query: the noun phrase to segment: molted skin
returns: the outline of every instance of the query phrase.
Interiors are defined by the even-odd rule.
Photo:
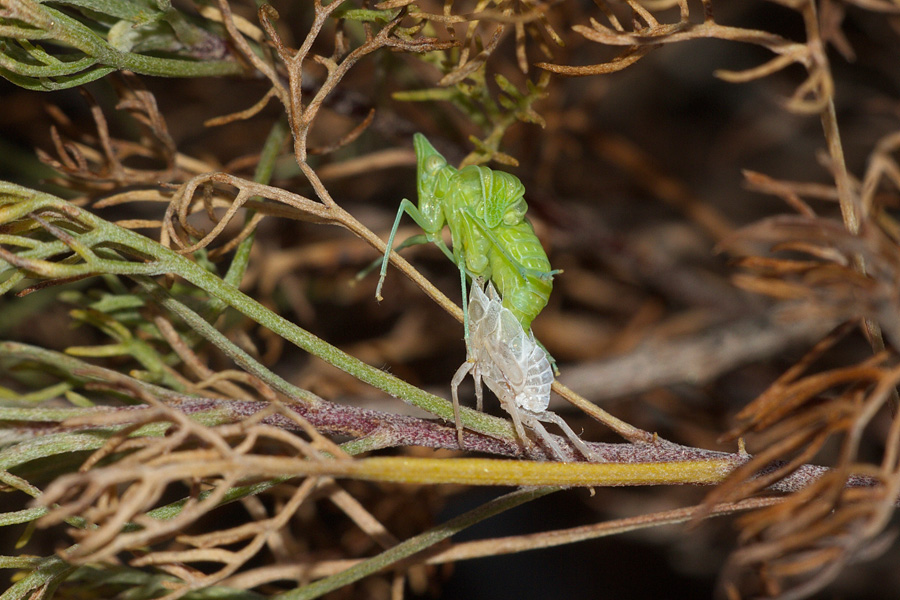
[[[488,282],[485,294],[477,283],[472,284],[469,306],[470,331],[469,358],[481,372],[481,376],[487,386],[503,402],[538,413],[544,412],[549,404],[553,373],[545,352],[536,342],[530,330],[526,332],[510,310],[503,306],[492,284]]]
[[[552,369],[546,353],[537,343],[531,331],[524,329],[511,310],[504,306],[490,281],[482,290],[483,281],[477,278],[472,284],[467,311],[470,328],[466,360],[450,381],[459,446],[464,449],[463,432],[459,412],[458,386],[469,373],[473,374],[478,410],[483,409],[482,380],[497,396],[503,408],[511,416],[516,433],[528,453],[537,458],[541,456],[526,433],[525,426],[535,432],[556,459],[569,462],[573,458],[544,427],[541,422],[550,422],[560,427],[573,445],[588,461],[597,461],[598,457],[559,416],[548,410],[552,383],[554,379]]]

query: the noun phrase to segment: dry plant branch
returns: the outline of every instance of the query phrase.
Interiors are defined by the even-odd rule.
[[[766,31],[720,25],[715,22],[711,2],[704,0],[703,23],[692,23],[687,2],[679,2],[680,18],[677,23],[663,24],[656,20],[650,11],[633,2],[628,3],[634,14],[634,31],[627,31],[603,2],[601,7],[610,25],[606,26],[591,18],[590,26],[576,25],[572,29],[589,40],[602,45],[626,48],[618,57],[605,63],[576,67],[539,62],[538,67],[563,75],[582,76],[609,73],[629,67],[652,50],[667,44],[704,39],[717,39],[757,45],[773,53],[775,57],[760,66],[740,72],[720,71],[716,75],[728,82],[743,83],[770,76],[794,64],[804,66],[808,77],[798,85],[793,95],[787,100],[785,107],[792,112],[819,115],[830,154],[844,221],[849,230],[854,233],[858,230],[861,213],[860,198],[854,193],[844,159],[833,99],[834,85],[821,31],[815,1],[809,0],[789,4],[791,8],[801,15],[805,26],[806,42],[795,42]]]
[[[794,319],[794,310],[789,306],[773,309],[763,314],[727,321],[693,335],[663,340],[650,340],[624,355],[605,360],[584,363],[567,368],[563,378],[572,388],[588,390],[585,395],[594,402],[640,393],[662,386],[680,383],[705,384],[743,364],[751,363],[792,347],[817,342],[835,325],[836,321],[821,318],[811,319]]]
[[[879,345],[880,327],[896,345],[900,229],[893,214],[900,180],[897,133],[882,137],[858,182],[845,167],[827,44],[849,57],[854,50],[841,28],[843,6],[806,0],[781,3],[801,17],[806,41],[716,22],[708,0],[699,23],[685,0],[599,4],[597,21],[567,6],[532,0],[484,0],[460,15],[407,0],[388,0],[373,7],[315,1],[306,13],[312,23],[295,48],[271,7],[259,9],[260,29],[231,12],[238,5],[223,0],[200,14],[221,24],[240,63],[229,59],[228,72],[254,70],[265,84],[238,111],[208,122],[219,126],[261,117],[269,100],[276,97],[286,112],[260,152],[240,146],[238,160],[181,155],[153,96],[130,78],[119,91],[120,105],[139,126],[135,137],[115,139],[116,124],[88,97],[92,133],[83,135],[58,111],[51,139],[56,155],[41,158],[64,175],[54,181],[85,197],[72,202],[0,183],[0,290],[26,294],[64,283],[73,284],[59,297],[77,306],[64,318],[100,331],[105,341],[70,344],[68,356],[13,342],[0,342],[0,363],[27,392],[0,391],[4,398],[0,478],[13,494],[41,498],[32,508],[0,516],[0,524],[65,522],[76,545],[43,560],[0,556],[0,566],[30,570],[9,595],[44,594],[71,575],[70,562],[100,582],[113,562],[141,585],[135,594],[163,585],[171,598],[218,593],[212,586],[291,590],[284,597],[314,598],[391,569],[390,594],[401,597],[404,579],[422,582],[424,565],[554,545],[747,509],[740,548],[722,577],[725,594],[809,595],[832,579],[845,564],[883,550],[889,538],[882,533],[900,495],[900,424],[881,424],[900,374],[895,354]],[[553,390],[630,443],[589,445],[602,462],[564,466],[506,459],[525,455],[506,421],[464,410],[468,447],[494,459],[422,457],[413,447],[459,451],[453,429],[442,422],[330,402],[275,375],[256,347],[254,322],[380,390],[447,420],[451,412],[447,402],[340,351],[263,307],[282,291],[294,294],[310,323],[321,317],[321,303],[296,291],[322,288],[320,274],[298,273],[291,289],[279,269],[243,278],[249,264],[256,231],[265,216],[341,226],[382,253],[383,243],[349,209],[355,197],[330,181],[412,161],[409,150],[370,150],[423,124],[381,102],[343,103],[355,82],[346,75],[378,52],[432,56],[394,61],[414,70],[360,75],[387,94],[425,74],[454,89],[400,91],[393,99],[444,99],[461,110],[442,133],[447,141],[469,138],[475,148],[463,164],[517,161],[499,147],[515,122],[545,123],[532,107],[546,93],[570,93],[551,86],[551,72],[573,75],[618,71],[667,44],[703,39],[734,41],[771,51],[773,58],[743,72],[719,71],[726,81],[747,82],[806,69],[784,107],[822,120],[832,185],[800,183],[747,173],[752,188],[781,197],[802,216],[767,220],[731,236],[733,225],[624,142],[601,136],[590,148],[627,173],[646,191],[675,207],[737,257],[738,284],[786,302],[689,337],[636,346],[622,359],[587,366],[593,379],[578,380],[579,368],[564,369],[567,383],[605,394],[635,393],[675,383],[711,380],[740,362],[771,357],[793,339],[807,343],[837,322],[845,323],[741,412],[733,432],[759,452],[723,453],[674,444],[607,414],[558,381]],[[704,505],[558,531],[444,547],[435,545],[471,524],[565,486],[682,484],[716,485]],[[131,63],[141,52],[117,49],[95,63],[40,48],[37,39],[66,40],[87,17],[80,8],[102,2],[14,3],[0,10],[0,37],[19,40],[3,50],[0,62],[36,85],[64,86]],[[447,483],[547,486],[509,494],[449,523],[431,524]],[[555,64],[556,23],[580,20],[565,41],[612,47],[617,57],[589,68]],[[652,284],[638,291],[641,275],[623,267],[633,256],[609,259],[633,302],[657,311],[684,298]],[[817,363],[864,322],[876,356],[831,367]],[[313,192],[293,193],[267,182],[290,133],[295,163]],[[126,214],[122,226],[160,228],[160,245],[82,209],[90,201],[92,209],[150,209],[167,202],[165,215]],[[306,544],[319,534],[318,503],[329,503],[351,535],[320,535],[335,546]],[[589,117],[565,95],[546,123],[579,132]],[[619,339],[646,340],[646,316],[619,298],[614,318],[630,321]],[[398,255],[390,259],[457,320],[462,312]],[[558,306],[591,305],[590,291],[557,290]],[[332,271],[365,259],[338,255],[339,243],[315,240],[329,252]],[[30,18],[60,13],[59,28],[11,19],[9,10]],[[842,223],[817,216],[820,201],[840,203]],[[339,391],[302,381],[325,398],[353,395],[356,381]],[[566,221],[549,201],[540,215],[551,228]],[[528,72],[533,42],[545,63],[532,82]],[[889,2],[855,2],[856,9],[897,13]],[[213,263],[234,250],[235,257],[221,280]],[[597,266],[595,254],[571,260],[582,273]],[[119,30],[140,34],[144,25],[122,16]],[[884,444],[879,460],[868,459],[867,439]],[[260,281],[261,303],[237,290]],[[354,457],[378,449],[406,451],[396,456]],[[516,133],[526,168],[531,140]],[[255,182],[236,175],[259,161]],[[811,313],[781,328],[793,310]],[[158,21],[170,40],[176,21]],[[98,38],[113,32],[105,22],[95,26]],[[565,438],[554,438],[565,451],[578,456]],[[297,172],[276,174],[283,187]],[[105,290],[84,280],[101,275]],[[380,202],[369,189],[358,200]],[[152,279],[168,275],[171,290]],[[117,367],[107,370],[75,355]],[[243,370],[222,364],[220,352]]]
[[[28,249],[16,254],[0,247],[0,258],[19,269],[2,284],[4,292],[28,275],[56,279],[101,273],[139,275],[177,274],[289,340],[365,380],[378,385],[388,384],[384,390],[391,394],[414,402],[425,401],[421,406],[450,418],[453,412],[449,402],[426,393],[384,372],[364,364],[306,332],[240,292],[193,262],[170,250],[130,231],[118,228],[88,212],[51,196],[4,184],[6,204],[0,208],[0,222],[16,226],[19,219],[33,220],[35,215],[45,213],[79,232],[73,235],[43,219],[58,240],[35,245],[18,236],[3,241]],[[512,436],[511,428],[505,422],[497,429],[499,422],[474,411],[466,411],[466,415],[483,421],[473,429],[479,430],[489,423],[488,428],[504,437]],[[124,253],[139,258],[130,262],[101,248],[110,243]],[[60,253],[67,253],[80,262],[46,260]]]
[[[829,318],[850,319],[861,317],[873,319],[895,345],[900,338],[896,308],[900,303],[895,290],[900,273],[900,257],[895,244],[873,223],[865,223],[857,236],[849,232],[839,223],[830,219],[799,216],[785,216],[768,219],[743,229],[721,246],[742,257],[737,264],[749,271],[736,277],[738,284],[758,292],[788,299],[806,301],[806,310]],[[775,252],[798,252],[810,258],[803,261],[754,255],[759,245],[769,244]],[[866,266],[866,275],[861,274],[856,267],[861,259]]]
[[[897,468],[897,420],[892,421],[881,466],[869,465],[856,458],[863,435],[896,392],[900,374],[894,356],[884,351],[857,365],[806,375],[805,371],[849,329],[847,325],[822,342],[737,416],[742,424],[731,433],[732,437],[752,431],[766,449],[734,473],[734,480],[725,483],[710,495],[709,502],[734,501],[756,492],[820,453],[828,440],[841,439],[841,450],[835,470],[806,490],[792,495],[780,507],[764,510],[744,520],[745,546],[734,555],[723,581],[726,586],[738,585],[752,573],[760,573],[761,583],[789,598],[803,598],[827,585],[850,560],[884,551],[887,540],[882,533],[894,509],[900,484]],[[819,312],[826,311],[846,319],[873,318],[887,332],[889,339],[896,340],[895,313],[896,249],[874,226],[864,222],[859,235],[853,235],[836,222],[807,216],[775,219],[752,226],[734,241],[737,249],[746,242],[776,241],[776,249],[807,254],[807,260],[750,257],[741,262],[756,273],[742,280],[760,292],[793,297]],[[865,493],[848,492],[844,486],[856,473],[876,478],[877,486]],[[776,457],[792,457],[785,465],[753,481],[741,478]],[[859,256],[867,266],[868,277],[863,277],[852,265]]]
[[[61,422],[56,432],[127,426],[130,433],[163,417],[187,427],[186,415],[199,422],[187,428],[192,432],[204,422],[235,423],[244,428],[258,426],[311,433],[316,438],[316,432],[353,437],[391,439],[397,445],[419,445],[437,448],[455,448],[455,428],[430,422],[354,407],[337,405],[321,399],[316,406],[295,402],[274,412],[271,402],[252,402],[188,396],[144,383],[110,370],[92,366],[71,357],[7,342],[0,346],[3,356],[68,366],[75,375],[90,383],[91,389],[116,389],[138,393],[139,398],[156,398],[150,406],[85,409],[48,409],[41,412],[4,409],[4,419],[11,420],[27,419],[36,422]],[[659,440],[649,443],[627,444],[590,443],[605,464],[624,466],[645,464],[648,468],[645,475],[636,474],[635,482],[661,476],[671,467],[663,463],[681,463],[683,476],[689,476],[690,464],[707,462],[712,471],[720,469],[730,470],[750,460],[747,454],[730,454],[686,447]],[[781,481],[771,481],[772,489],[785,491],[800,489],[826,472],[824,468],[803,466]],[[522,449],[510,442],[507,446],[483,446],[482,451],[520,457]],[[569,469],[551,477],[568,477],[565,472],[581,478],[577,485],[601,485],[589,481],[590,465],[581,465],[589,470]],[[179,445],[187,433],[174,442],[168,437],[160,441],[164,447],[153,451],[152,457],[171,455],[172,444]],[[376,470],[371,473],[375,477],[402,480],[406,476],[402,469],[392,472]],[[204,433],[202,437],[224,435],[233,430],[222,424],[224,434]],[[437,471],[431,476],[427,470],[413,477],[441,477]],[[360,445],[350,442],[344,446],[356,453]],[[855,485],[867,485],[866,478],[855,478]],[[265,436],[276,436],[275,429],[265,429]],[[255,436],[241,430],[245,441]],[[658,465],[657,475],[652,475],[652,464]],[[462,461],[460,467],[479,464]],[[124,443],[125,437],[118,436],[115,443]],[[328,444],[327,440],[319,437],[321,444]],[[569,448],[574,457],[578,450]],[[219,440],[214,447],[224,447]],[[766,460],[764,465],[766,470],[771,468]],[[188,447],[191,458],[195,451]],[[459,477],[468,477],[463,470]],[[332,454],[341,453],[329,448]]]
[[[214,583],[239,569],[309,496],[317,476],[327,475],[375,480],[414,482],[477,482],[499,485],[525,481],[533,484],[594,485],[643,485],[655,483],[661,474],[670,484],[674,475],[686,483],[715,482],[749,456],[739,455],[722,460],[691,461],[689,453],[697,451],[665,443],[602,445],[607,453],[632,453],[634,458],[678,456],[676,463],[615,463],[580,465],[516,462],[498,463],[480,459],[423,459],[405,458],[329,459],[319,456],[303,441],[267,424],[274,416],[270,405],[253,418],[209,428],[184,417],[198,408],[209,409],[209,401],[199,403],[194,399],[159,405],[148,393],[151,388],[125,385],[151,405],[147,408],[119,411],[82,411],[82,416],[63,423],[60,432],[92,423],[111,425],[137,420],[144,430],[154,422],[170,423],[165,437],[145,438],[137,447],[124,435],[111,436],[105,444],[98,438],[97,458],[132,450],[111,465],[99,466],[95,457],[88,460],[92,469],[57,479],[40,498],[43,504],[61,503],[44,517],[44,523],[54,523],[73,515],[82,515],[98,527],[73,531],[80,544],[66,553],[67,560],[89,562],[172,537],[226,499],[228,491],[271,477],[309,476],[274,517],[208,536],[182,538],[195,549],[142,553],[130,562],[134,566],[202,562],[220,563],[224,566],[213,574],[187,577],[178,594]],[[512,546],[501,544],[507,551],[594,537],[659,523],[685,521],[698,514],[695,508],[578,529]],[[451,527],[438,537],[412,538],[363,563],[343,563],[337,573],[302,592],[306,594],[379,569],[427,547],[455,530]],[[187,500],[175,515],[163,521],[149,514],[165,489],[179,481],[202,483],[203,494]],[[781,489],[791,478],[804,486],[828,474],[803,467],[776,487]],[[778,502],[772,499],[747,501],[731,507],[715,507],[714,513]],[[307,576],[326,576],[330,572],[314,566],[303,569]],[[382,530],[362,515],[361,524],[377,536]],[[335,499],[346,510],[356,513],[355,504]],[[273,442],[285,450],[285,456],[273,455]],[[121,496],[112,491],[131,481]],[[232,546],[242,540],[250,540],[237,551]],[[264,455],[255,453],[255,448],[269,448]],[[236,401],[235,407],[246,407],[248,403]],[[544,488],[537,493],[546,494],[554,488]],[[92,377],[102,374],[94,367]],[[134,425],[125,432],[138,432]],[[486,471],[495,475],[486,479]]]

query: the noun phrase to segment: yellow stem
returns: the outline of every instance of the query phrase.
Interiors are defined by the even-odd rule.
[[[399,457],[376,457],[357,459],[312,460],[286,457],[264,456],[244,456],[223,458],[211,450],[198,450],[192,457],[169,455],[131,469],[116,465],[96,471],[63,477],[52,485],[59,493],[73,484],[72,479],[90,478],[113,484],[148,476],[148,472],[163,479],[202,478],[226,474],[240,478],[248,477],[319,476],[414,484],[452,484],[518,486],[580,486],[591,487],[690,484],[713,484],[721,481],[738,465],[729,458],[704,460],[634,463],[557,463],[478,458],[443,459]]]

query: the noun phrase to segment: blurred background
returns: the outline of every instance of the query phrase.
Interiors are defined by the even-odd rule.
[[[841,219],[821,116],[788,110],[785,103],[807,76],[798,64],[745,83],[726,82],[715,74],[758,67],[773,55],[757,45],[719,38],[666,43],[623,71],[586,77],[552,76],[533,108],[543,124],[512,120],[498,147],[518,165],[489,164],[517,175],[525,185],[530,218],[558,275],[548,306],[533,323],[534,333],[557,360],[562,382],[623,420],[680,444],[734,453],[738,442],[722,437],[735,425],[735,414],[765,390],[837,324],[839,315],[811,312],[735,286],[733,257],[721,248],[740,228],[774,215],[797,212],[782,199],[747,189],[745,171],[810,185],[805,199],[819,216]],[[465,358],[462,327],[397,270],[390,267],[380,304],[373,296],[378,274],[355,278],[379,253],[342,228],[270,217],[262,222],[241,289],[328,342],[437,395],[448,397],[450,377]],[[483,141],[491,121],[480,122],[453,102],[399,100],[395,93],[434,88],[447,70],[411,54],[383,51],[362,60],[328,99],[312,129],[310,146],[328,148],[375,110],[371,125],[351,144],[309,159],[336,202],[385,240],[402,198],[416,199],[412,133],[423,132],[454,165],[474,150],[470,136]],[[429,568],[428,575],[409,580],[412,597],[475,598],[710,598],[739,533],[732,517],[690,525],[669,526],[558,548]],[[898,129],[900,32],[896,11],[869,10],[860,3],[821,2],[817,4],[834,85],[833,102],[848,172],[862,177],[881,138]],[[153,95],[178,151],[210,167],[249,178],[270,128],[284,113],[275,101],[251,119],[208,128],[206,120],[247,109],[270,89],[261,77],[183,79],[139,77]],[[54,152],[53,127],[66,139],[97,140],[90,102],[81,89],[33,92],[3,80],[0,88],[0,178],[66,196],[96,201],[123,188],[68,185],[46,164]],[[467,531],[460,540],[543,531],[681,507],[702,501],[707,489],[671,486],[664,488],[569,490],[544,498]],[[426,416],[249,324],[235,326],[254,342],[264,363],[292,383],[338,403]],[[587,66],[611,60],[620,50],[591,41],[571,28],[601,14],[588,2],[544,4],[548,21],[565,42],[549,60],[529,44],[528,75],[518,67],[515,35],[506,35],[486,60],[489,90],[499,94],[492,75],[501,74],[521,90],[542,75],[535,62]],[[483,503],[497,492],[444,486],[422,490],[356,482],[348,485],[400,539]],[[56,350],[104,341],[100,330],[72,325],[69,304],[50,292],[0,299],[0,337]],[[808,32],[799,13],[775,2],[716,3],[716,23],[767,32],[804,44]],[[894,546],[878,559],[849,567],[818,598],[890,598],[900,591]],[[431,244],[404,251],[407,259],[449,297],[459,302],[459,271]],[[324,511],[302,539],[310,555],[345,552],[350,534],[344,517]],[[113,138],[134,138],[136,126],[116,105],[115,74],[83,87],[105,114]],[[864,336],[854,329],[818,361],[816,370],[861,363],[874,352]],[[305,3],[274,2],[286,44],[298,46],[313,17]],[[555,397],[550,405],[589,441],[619,442],[617,437]],[[288,151],[277,161],[271,184],[312,198],[314,194]],[[107,219],[161,219],[165,204],[137,203],[96,210]],[[878,461],[891,419],[886,413],[869,428],[859,455]],[[371,578],[328,597],[387,598],[387,579]],[[678,8],[646,3],[660,20],[678,21]],[[839,445],[826,443],[814,462],[834,461]],[[310,64],[308,82],[313,91],[322,80],[323,69]],[[400,239],[419,232],[410,219],[403,219]],[[896,211],[897,194],[882,197],[888,217]],[[44,536],[33,553],[53,551],[55,541]],[[235,11],[256,23],[253,9],[235,2]],[[324,35],[315,51],[329,55],[331,39]],[[611,9],[627,24],[628,8],[615,3]],[[175,180],[140,186],[172,191]],[[58,289],[86,290],[90,279]],[[223,357],[211,357],[211,367],[229,368]],[[465,384],[465,402],[474,403],[471,384]],[[486,410],[502,415],[492,396]],[[223,236],[238,232],[239,219]],[[8,539],[0,553],[13,553]]]

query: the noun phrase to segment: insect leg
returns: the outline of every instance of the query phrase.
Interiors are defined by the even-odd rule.
[[[494,231],[490,228],[468,207],[466,211],[469,218],[469,222],[473,223],[480,229],[482,233],[500,252],[507,261],[514,267],[521,278],[526,281],[528,277],[534,277],[545,281],[550,280],[556,275],[563,272],[559,269],[544,271],[525,267],[519,260],[510,254],[506,247],[506,244],[497,237]]]
[[[466,282],[467,276],[474,281],[484,274],[471,272],[467,267],[467,257],[463,248],[462,243],[458,245],[454,244],[454,253],[459,255],[452,258],[459,268],[461,285],[461,301],[464,308],[463,312],[464,320],[464,337],[467,349],[469,348],[470,336],[470,321],[468,307],[469,303]]]
[[[426,238],[430,241],[436,241],[432,238],[443,226],[443,221],[437,224],[437,227],[427,219],[415,205],[407,199],[403,199],[400,204],[388,241],[385,253],[382,259],[382,262],[379,279],[376,289],[375,296],[378,301],[382,301],[381,290],[386,274],[388,261],[401,218],[404,212],[410,216],[425,232]],[[444,246],[442,249],[447,251],[445,253],[449,255],[449,251],[442,242],[438,246]]]
[[[513,422],[515,431],[529,457],[536,458],[534,443],[528,436],[523,426],[522,415],[514,404],[510,402],[505,402],[501,400],[501,406],[510,416]]]
[[[468,349],[470,340],[469,329],[469,325],[468,302],[466,284],[466,274],[464,254],[461,249],[459,252],[460,256],[457,263],[460,273],[462,295],[461,299],[462,303],[464,320],[464,338],[467,349]]]
[[[429,243],[428,235],[422,234],[418,234],[408,238],[393,248],[391,249],[395,252],[399,252],[404,249],[412,246]],[[372,271],[380,266],[383,262],[383,258],[377,258],[356,274],[355,279],[357,281],[364,279]]]
[[[475,369],[473,376],[475,384],[476,402],[476,409],[479,411],[483,411],[483,392],[481,371],[479,369]]]
[[[458,443],[460,448],[464,450],[463,437],[463,428],[460,415],[460,407],[458,397],[458,387],[474,366],[474,363],[467,360],[459,368],[454,375],[451,381],[451,391],[454,414],[454,419],[457,432]],[[479,394],[480,380],[476,377],[476,394]]]
[[[568,456],[562,449],[558,443],[543,426],[536,414],[526,411],[524,421],[541,439],[550,449],[556,459],[562,462],[571,462]]]
[[[536,419],[541,421],[550,422],[560,427],[566,435],[572,444],[576,446],[583,456],[590,462],[600,462],[600,459],[574,431],[570,427],[563,419],[556,414],[550,411],[546,411],[542,413],[534,415]]]
[[[459,252],[459,257],[452,260],[456,263],[460,271],[462,305],[464,308],[463,312],[464,320],[464,337],[467,349],[469,348],[470,336],[470,318],[468,308],[469,303],[466,284],[466,275],[474,281],[479,277],[483,277],[483,274],[474,273],[469,270],[466,265],[466,256],[461,247],[457,251],[457,246],[454,246],[454,250]]]
[[[434,237],[436,238],[431,240],[451,261],[456,262],[453,252],[451,251],[440,237]]]

